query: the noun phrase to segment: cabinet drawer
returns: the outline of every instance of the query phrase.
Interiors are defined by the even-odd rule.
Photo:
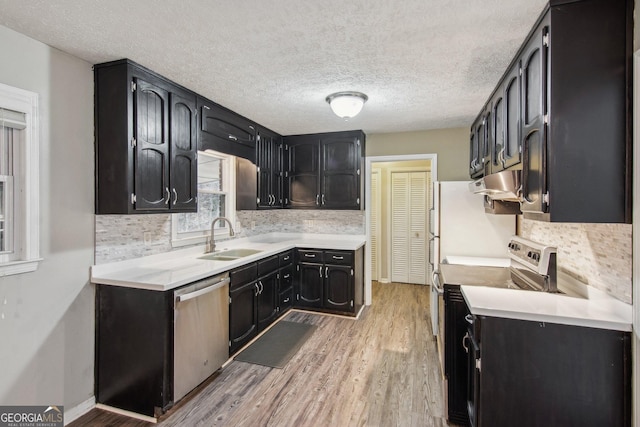
[[[284,291],[279,294],[279,308],[280,312],[287,309],[292,307],[293,305],[293,288],[291,287]]]
[[[290,250],[279,254],[279,264],[281,267],[292,264],[293,259],[292,258],[292,251]]]
[[[353,252],[347,251],[325,251],[324,257],[324,261],[326,264],[347,265],[352,265],[353,259]]]
[[[323,251],[319,250],[298,249],[297,253],[298,257],[298,261],[303,262],[308,262],[323,263]]]
[[[242,285],[256,280],[258,276],[258,268],[256,263],[254,263],[235,269],[230,272],[230,288],[235,288]]]
[[[294,266],[290,265],[288,266],[280,269],[280,289],[283,290],[288,288],[292,286],[293,280],[293,267]]]
[[[258,276],[263,276],[274,271],[278,269],[278,255],[275,255],[258,262]]]

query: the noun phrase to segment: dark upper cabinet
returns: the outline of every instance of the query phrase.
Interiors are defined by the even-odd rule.
[[[470,161],[469,165],[470,176],[475,179],[484,176],[490,164],[489,152],[490,128],[491,110],[489,106],[487,109],[482,111],[475,121],[471,128],[470,139]]]
[[[170,212],[193,212],[197,209],[196,128],[195,94],[128,60],[120,60],[94,66],[95,102],[96,172],[96,214],[120,214]]]
[[[496,132],[501,131],[503,136],[500,138],[496,138],[496,149],[493,154],[497,156],[497,162],[494,158],[494,164],[497,166],[495,171],[499,171],[521,163],[522,145],[520,135],[520,122],[521,118],[520,107],[521,90],[520,89],[520,63],[518,62],[510,69],[505,78],[502,90],[503,97],[500,101],[501,110],[501,114],[497,112],[494,117]]]
[[[170,140],[171,144],[170,151],[170,184],[173,210],[194,211],[197,207],[197,112],[195,95],[191,94],[187,96],[180,93],[170,93]]]
[[[135,209],[165,211],[168,207],[168,203],[170,199],[169,189],[169,95],[167,90],[146,81],[139,77],[134,77],[133,115],[135,148],[134,167],[134,183]]]
[[[199,149],[204,150],[209,149],[244,158],[255,162],[256,152],[256,125],[247,119],[222,106],[208,100],[202,97],[198,97],[198,111],[200,112],[199,135],[198,145]]]
[[[521,208],[524,218],[555,222],[610,223],[631,222],[631,187],[632,173],[631,138],[633,1],[627,0],[615,1],[601,0],[579,1],[551,0],[525,40],[489,100],[492,112],[489,140],[492,173],[508,169],[521,170]],[[471,128],[470,161],[470,177],[477,178],[488,171],[480,172],[481,142],[476,119]],[[485,106],[480,116],[487,116]]]
[[[360,147],[363,140],[363,135],[343,134],[325,136],[320,139],[320,150],[322,158],[320,203],[322,207],[330,209],[360,209],[361,165],[362,153]]]
[[[288,146],[289,160],[288,186],[289,190],[289,207],[296,208],[312,208],[319,207],[320,158],[319,139],[312,135],[302,135],[304,136],[285,137],[285,142]]]
[[[521,131],[523,172],[522,173],[522,194],[521,209],[524,213],[528,211],[541,212],[548,211],[546,160],[547,149],[546,144],[547,139],[545,121],[548,108],[546,101],[548,49],[548,26],[544,25],[538,27],[525,46],[520,57],[522,81],[521,90]]]
[[[284,147],[281,136],[260,128],[256,146],[257,180],[258,195],[257,204],[258,208],[279,208],[283,206],[285,202],[283,195],[283,182],[284,172],[283,167]]]
[[[363,205],[361,196],[363,185],[362,160],[364,153],[365,134],[359,131],[291,136],[284,138],[285,145],[288,149],[289,170],[284,187],[288,193],[288,207],[295,208],[358,209]]]

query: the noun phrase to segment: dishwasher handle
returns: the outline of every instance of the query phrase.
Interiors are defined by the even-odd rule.
[[[200,289],[196,291],[181,295],[176,296],[176,302],[183,302],[200,296],[214,291],[230,283],[230,279],[231,278],[227,277],[217,282],[216,282],[210,286]]]

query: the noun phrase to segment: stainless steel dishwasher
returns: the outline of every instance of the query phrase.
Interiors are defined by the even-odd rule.
[[[178,401],[221,367],[228,358],[229,311],[229,275],[226,273],[196,282],[174,291],[174,402]]]

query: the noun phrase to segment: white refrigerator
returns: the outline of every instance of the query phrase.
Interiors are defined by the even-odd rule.
[[[435,282],[439,265],[446,257],[477,257],[486,259],[485,265],[491,265],[491,258],[507,258],[507,246],[511,237],[516,233],[516,215],[497,215],[484,213],[484,195],[474,194],[468,190],[470,181],[444,181],[434,183],[433,192],[433,208],[430,213],[430,269],[432,273],[431,290],[431,316],[434,336],[438,334],[438,286]]]

